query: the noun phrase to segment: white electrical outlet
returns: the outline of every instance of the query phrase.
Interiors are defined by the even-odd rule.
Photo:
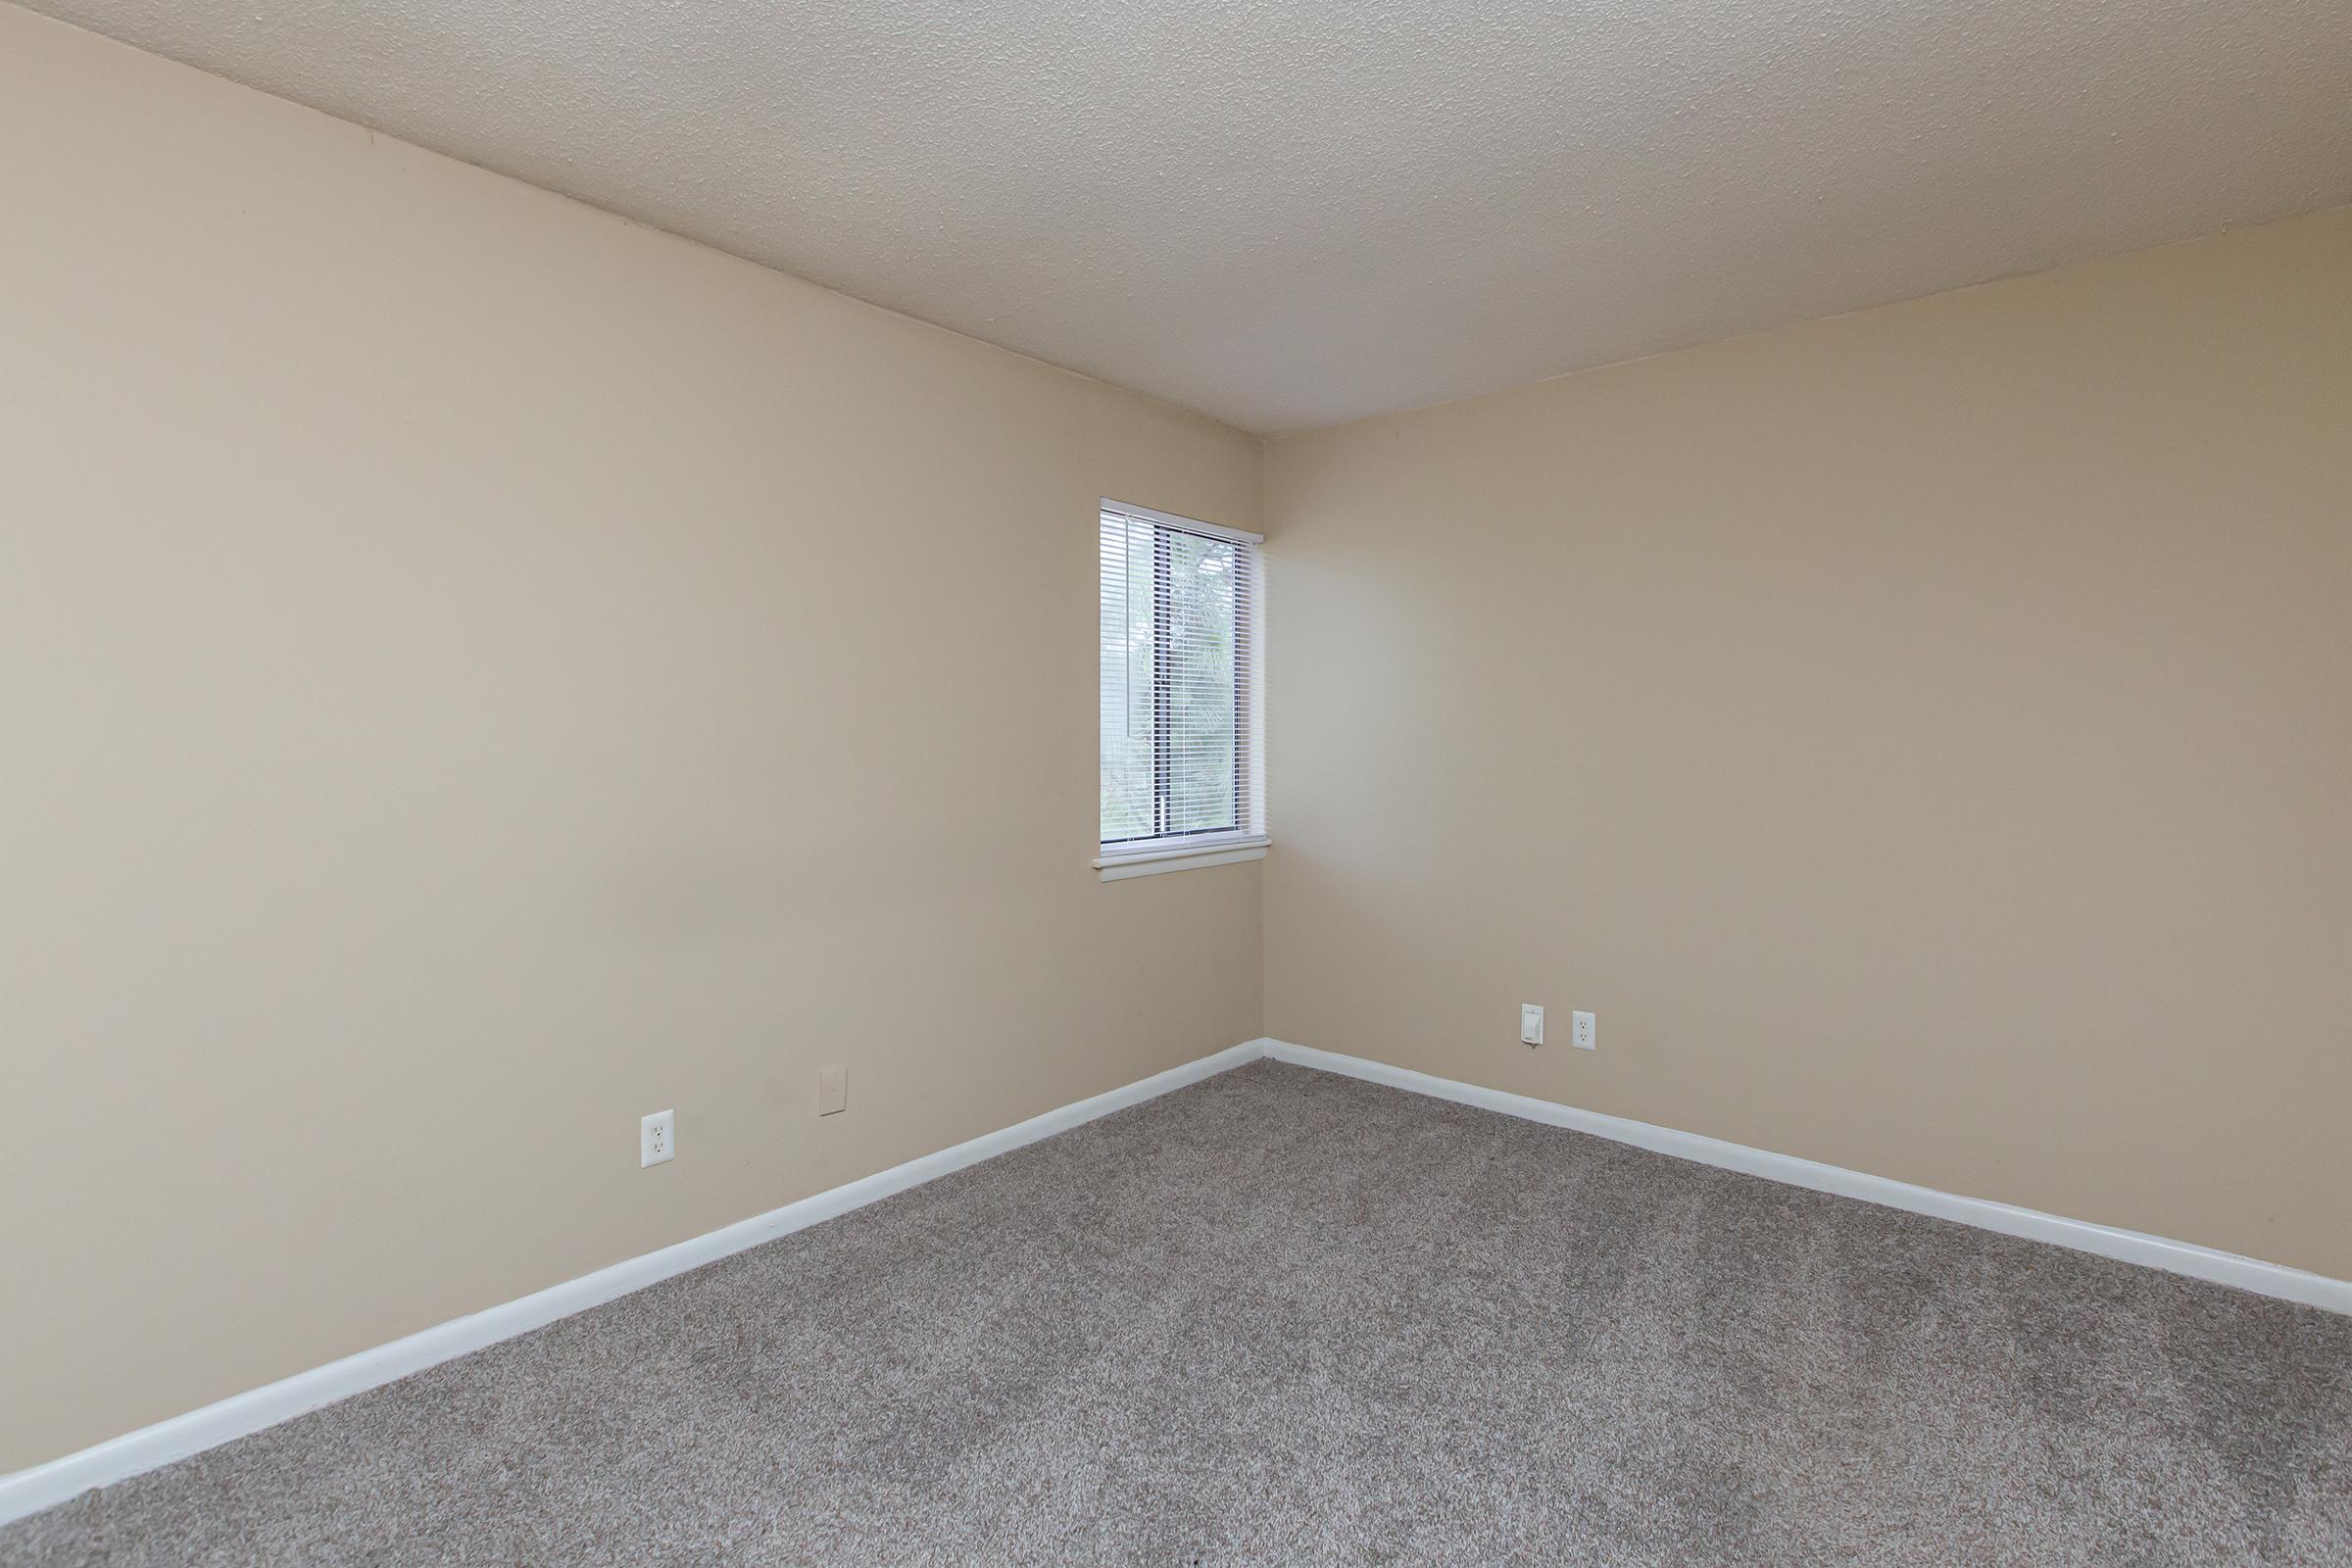
[[[1524,1044],[1533,1047],[1540,1047],[1544,1040],[1544,1007],[1539,1004],[1522,1004],[1521,1012],[1521,1039]]]
[[[1595,1014],[1585,1011],[1572,1012],[1572,1043],[1578,1050],[1596,1051],[1596,1029]]]
[[[641,1122],[641,1169],[674,1159],[675,1146],[674,1109],[666,1109],[642,1117]]]

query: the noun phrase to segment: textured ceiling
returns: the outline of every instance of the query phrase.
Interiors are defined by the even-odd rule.
[[[1269,433],[1524,383],[1567,370],[2352,200],[2352,0],[1278,0],[1271,3],[863,0],[33,0],[38,10],[928,319]]]

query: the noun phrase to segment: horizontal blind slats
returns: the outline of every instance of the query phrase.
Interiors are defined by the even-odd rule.
[[[1254,682],[1254,537],[1106,504],[1101,516],[1102,644],[1102,842],[1133,847],[1152,840],[1255,833],[1249,705]]]

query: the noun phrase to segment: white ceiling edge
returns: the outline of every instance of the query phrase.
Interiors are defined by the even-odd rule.
[[[1322,427],[2352,203],[2352,5],[2334,0],[1278,0],[1249,9],[1210,4],[794,0],[33,0],[32,9],[880,306],[1265,436]]]

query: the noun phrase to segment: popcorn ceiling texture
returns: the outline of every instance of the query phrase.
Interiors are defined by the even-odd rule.
[[[1266,433],[1306,428],[1725,336],[2352,200],[2352,7],[2339,1],[1914,0],[1290,0],[1260,7],[709,0],[34,0],[49,14],[846,291]]]
[[[35,9],[882,304],[1267,433],[1289,431],[1526,382],[1550,374],[2352,200],[2352,7],[2341,0],[1296,0],[1266,5],[691,0],[35,0]]]

